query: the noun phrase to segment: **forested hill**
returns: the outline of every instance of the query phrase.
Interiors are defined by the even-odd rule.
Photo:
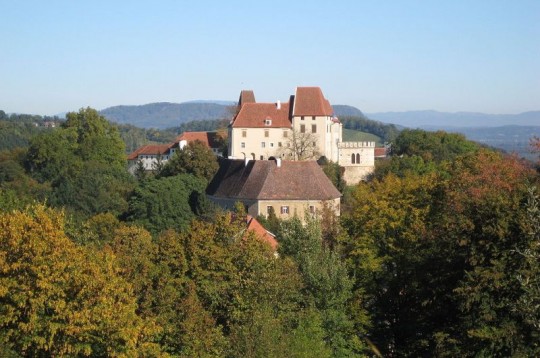
[[[229,114],[227,105],[214,103],[201,103],[197,102],[175,103],[161,102],[142,105],[125,105],[110,107],[105,109],[100,112],[104,117],[111,121],[122,124],[131,124],[138,127],[149,128],[156,128],[160,129],[180,126],[183,123],[196,120],[219,119],[227,118]]]
[[[120,105],[107,108],[100,111],[103,116],[109,120],[121,124],[130,124],[138,127],[147,128],[156,128],[160,129],[178,127],[189,121],[229,119],[231,117],[230,106],[223,101],[217,103],[209,101],[195,101],[197,102],[174,103],[164,102],[141,105]],[[366,118],[360,110],[354,107],[345,105],[334,105],[333,107],[337,116],[350,116]]]

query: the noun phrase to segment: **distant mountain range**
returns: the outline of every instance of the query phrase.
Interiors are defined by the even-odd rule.
[[[526,156],[530,139],[533,135],[540,136],[540,111],[534,111],[517,114],[489,114],[469,112],[462,112],[452,113],[427,110],[423,111],[364,113],[356,107],[345,105],[333,105],[334,111],[338,117],[353,116],[367,118],[390,124],[394,124],[399,127],[419,128],[427,130],[444,130],[450,132],[462,133],[469,139],[511,152],[517,152],[521,155]],[[226,101],[199,100],[182,103],[170,103],[166,102],[141,105],[129,105],[109,107],[100,112],[111,121],[123,124],[130,124],[144,128],[156,128],[161,129],[177,127],[186,122],[198,120],[227,119],[231,118],[231,108],[236,102]]]
[[[496,127],[510,125],[535,126],[540,126],[540,111],[533,111],[516,114],[490,114],[471,112],[457,112],[453,113],[428,110],[424,111],[391,112],[367,113],[366,116],[371,119],[412,128],[420,128],[429,130],[438,129],[446,129],[450,127]]]
[[[99,112],[109,120],[122,124],[130,124],[144,128],[155,128],[162,129],[176,127],[183,123],[195,120],[216,119],[228,118],[230,116],[229,105],[221,104],[208,101],[192,101],[194,102],[176,103],[172,103],[164,102],[141,105],[125,105],[110,107]]]
[[[129,124],[144,128],[155,128],[162,129],[176,127],[183,123],[196,120],[208,120],[230,118],[232,113],[230,108],[237,102],[226,101],[198,100],[181,103],[174,103],[164,102],[141,105],[123,105],[111,107],[102,110],[100,113],[111,121],[122,124]],[[337,116],[354,116],[365,117],[363,113],[355,107],[343,105],[334,105],[334,109]]]
[[[336,116],[357,116],[405,127],[431,130],[470,127],[496,127],[512,125],[529,126],[540,126],[540,111],[533,111],[516,114],[490,114],[471,112],[459,112],[453,113],[428,110],[422,111],[364,113],[356,107],[345,105],[333,105]],[[125,105],[110,107],[100,111],[106,118],[117,123],[124,123],[146,128],[165,128],[176,127],[185,122],[196,120],[229,118],[231,114],[230,108],[236,102],[226,101],[201,100],[181,103],[174,103],[164,102],[141,105]]]

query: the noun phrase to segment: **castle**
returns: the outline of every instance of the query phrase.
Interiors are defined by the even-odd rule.
[[[342,136],[342,125],[319,87],[297,87],[294,96],[292,94],[287,102],[263,103],[256,102],[254,92],[249,90],[241,91],[235,114],[230,123],[228,130],[228,159],[267,160],[273,158],[279,158],[286,161],[318,160],[321,156],[344,167],[343,178],[349,184],[355,184],[364,179],[374,171],[375,142],[344,142]],[[216,132],[185,132],[172,143],[163,145],[147,145],[136,150],[128,156],[129,171],[134,174],[138,163],[142,163],[145,170],[153,170],[159,162],[164,163],[178,150],[183,148],[188,142],[198,140],[206,144],[216,155],[220,155],[219,143],[216,139]]]
[[[349,184],[357,183],[373,172],[374,162],[375,142],[343,142],[342,137],[342,125],[334,114],[332,107],[319,87],[297,87],[294,95],[291,95],[288,102],[264,103],[256,103],[254,91],[246,90],[241,92],[238,103],[237,111],[229,127],[229,144],[228,155],[230,159],[265,160],[278,157],[284,160],[300,160],[317,159],[323,156],[344,168],[344,180]]]

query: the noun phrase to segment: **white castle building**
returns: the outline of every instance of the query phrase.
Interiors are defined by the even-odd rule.
[[[373,172],[374,166],[375,142],[342,142],[342,125],[334,113],[333,109],[319,87],[297,87],[295,94],[290,97],[288,102],[264,103],[256,103],[253,91],[245,90],[241,92],[238,104],[237,113],[232,120],[229,129],[229,158],[234,159],[265,160],[274,157],[289,160],[316,159],[323,156],[345,168],[344,175],[345,181],[350,184],[357,183]]]

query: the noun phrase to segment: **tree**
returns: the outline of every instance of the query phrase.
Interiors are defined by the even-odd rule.
[[[487,356],[512,355],[534,356],[538,354],[537,337],[531,334],[531,326],[524,321],[523,313],[515,311],[524,296],[523,288],[516,273],[524,274],[532,269],[519,253],[529,249],[531,244],[531,236],[527,231],[530,226],[523,204],[526,200],[528,183],[534,182],[534,173],[515,158],[480,149],[478,153],[464,156],[455,161],[450,169],[452,176],[448,183],[444,202],[447,214],[442,217],[440,237],[457,243],[454,255],[462,256],[464,267],[463,276],[454,290],[456,302],[460,310],[461,318],[459,330],[465,333],[461,338],[463,354],[479,353]]]
[[[99,252],[78,247],[66,237],[63,231],[63,215],[40,204],[21,211],[0,215],[0,311],[0,344],[26,356],[102,355],[129,355],[139,351],[157,348],[149,341],[154,333],[145,329],[144,323],[135,313],[136,304],[129,284],[119,276],[114,256],[108,251]]]
[[[531,351],[536,353],[540,352],[540,313],[539,306],[540,308],[540,199],[536,191],[537,187],[529,187],[526,207],[527,215],[527,232],[528,242],[524,247],[523,251],[517,250],[524,260],[524,264],[518,272],[517,278],[523,293],[516,304],[515,311],[523,317],[524,323],[530,327],[531,335],[533,339],[531,343]]]
[[[318,163],[322,168],[327,177],[331,180],[333,185],[342,193],[345,189],[346,183],[343,177],[344,169],[338,164],[328,160],[325,156],[319,158]]]
[[[288,140],[284,143],[282,147],[278,149],[277,154],[286,159],[299,160],[318,159],[321,154],[317,145],[318,138],[316,134],[305,132],[303,133],[293,129],[289,134]]]
[[[73,128],[76,132],[77,136],[76,138],[77,146],[76,155],[85,161],[94,161],[107,164],[114,167],[124,168],[125,164],[125,145],[120,136],[118,129],[110,123],[94,109],[88,107],[81,109],[77,113],[71,112],[66,115],[66,122],[63,123],[62,129],[68,129]]]
[[[341,259],[337,251],[325,246],[323,242],[320,224],[314,219],[309,219],[305,227],[297,218],[282,223],[278,236],[280,240],[280,254],[293,257],[298,264],[307,295],[305,299],[308,306],[320,312],[321,318],[321,326],[324,331],[324,338],[332,350],[334,356],[356,356],[366,349],[355,334],[366,334],[367,323],[356,325],[351,319],[350,304],[353,297],[353,283],[348,275],[347,268]]]
[[[127,173],[125,167],[125,160],[124,145],[116,128],[112,125],[93,108],[82,109],[77,113],[68,113],[66,122],[58,130],[43,133],[32,140],[25,161],[27,169],[34,178],[41,182],[49,182],[52,188],[51,202],[56,205],[69,207],[86,216],[108,211],[119,213],[124,211],[127,207],[126,198],[132,188],[133,180]]]
[[[404,155],[410,156],[417,155],[426,161],[433,160],[437,162],[453,159],[460,155],[473,152],[479,149],[479,145],[473,142],[466,140],[465,136],[461,134],[451,133],[447,133],[443,131],[429,132],[418,129],[406,129],[401,132],[394,141],[392,146],[393,154],[397,156]]]
[[[171,177],[153,178],[140,182],[138,187],[134,191],[129,200],[129,207],[126,214],[127,220],[140,224],[155,235],[166,229],[185,230],[194,216],[191,198],[194,192],[203,193],[207,184],[204,179],[197,178],[188,174],[183,174]]]
[[[209,148],[203,143],[197,140],[188,143],[185,147],[175,153],[172,157],[166,164],[162,172],[162,176],[171,176],[181,174],[191,174],[199,178],[203,178],[210,181],[217,171],[218,167],[217,158]]]
[[[430,271],[419,270],[429,262],[430,254],[429,249],[424,247],[430,240],[428,232],[434,197],[439,185],[436,174],[422,175],[410,174],[402,178],[389,174],[381,180],[374,180],[369,183],[361,183],[355,188],[353,210],[345,219],[344,226],[348,229],[349,239],[344,242],[346,256],[351,270],[355,278],[355,299],[364,304],[372,316],[373,328],[370,333],[375,344],[385,355],[406,356],[421,356],[429,344],[434,326],[442,324],[437,306],[445,300],[432,300],[431,286],[424,283],[429,277]]]

